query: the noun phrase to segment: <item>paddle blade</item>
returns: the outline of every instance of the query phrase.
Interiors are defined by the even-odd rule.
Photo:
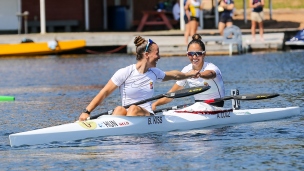
[[[240,100],[257,100],[266,99],[273,98],[278,96],[280,95],[276,93],[274,94],[270,94],[264,93],[266,94],[253,94],[243,95],[233,96],[232,95],[233,99]]]
[[[197,86],[199,87],[188,88],[180,90],[177,91],[164,94],[165,97],[170,98],[180,98],[188,96],[197,94],[205,91],[211,88],[209,87],[211,86]]]

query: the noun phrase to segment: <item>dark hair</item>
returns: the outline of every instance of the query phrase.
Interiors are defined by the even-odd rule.
[[[145,50],[146,46],[148,42],[149,41],[147,41],[143,38],[140,36],[136,36],[134,40],[134,43],[136,47],[136,60],[141,60],[143,58],[143,54]]]
[[[203,41],[201,39],[203,38],[198,34],[194,34],[192,37],[192,39],[188,45],[187,48],[187,52],[188,50],[190,45],[194,43],[195,43],[199,44],[202,50],[205,51],[205,45]]]

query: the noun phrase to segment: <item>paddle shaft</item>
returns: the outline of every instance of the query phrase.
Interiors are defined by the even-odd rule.
[[[150,101],[156,100],[164,97],[171,98],[179,98],[188,96],[200,93],[205,91],[211,88],[209,87],[211,86],[198,86],[200,87],[196,87],[188,88],[184,89],[173,92],[168,93],[164,94],[161,94],[148,99],[142,100],[138,102],[133,103],[122,107],[127,108],[128,108],[132,105],[138,105],[146,103]],[[111,110],[94,116],[92,116],[89,118],[87,119],[95,119],[99,117],[100,116],[105,115],[112,114],[113,110]]]
[[[210,104],[223,101],[225,100],[229,100],[233,99],[238,100],[259,100],[273,98],[279,96],[279,94],[249,94],[245,95],[229,96],[222,97],[224,98],[219,98],[206,100],[200,101],[205,103]],[[182,108],[187,106],[192,105],[192,103],[190,104],[179,105],[177,106],[169,107],[156,110],[154,110],[154,113],[156,113],[169,110],[175,110],[179,108]]]
[[[194,103],[189,103],[191,104],[186,104],[174,106],[165,108],[159,109],[152,111],[155,113],[157,113],[170,110],[176,110],[177,109],[186,107],[193,104]]]

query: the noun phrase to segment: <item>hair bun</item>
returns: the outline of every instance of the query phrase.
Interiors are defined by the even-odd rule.
[[[192,37],[193,40],[202,40],[202,37],[198,34],[194,34]]]
[[[144,43],[145,41],[145,39],[140,36],[136,36],[138,37],[135,37],[134,42],[135,46],[137,47]]]

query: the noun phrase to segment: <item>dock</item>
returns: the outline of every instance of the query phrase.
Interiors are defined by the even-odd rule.
[[[32,40],[35,42],[45,42],[53,40],[73,40],[82,39],[86,41],[86,48],[93,48],[98,49],[98,47],[118,47],[125,46],[125,53],[130,54],[135,54],[134,37],[140,35],[146,39],[150,38],[159,45],[161,56],[183,55],[184,56],[186,52],[187,45],[184,44],[184,32],[180,30],[166,30],[162,31],[131,32],[82,32],[58,33],[36,34],[25,34],[3,35],[0,36],[0,44],[10,44],[21,43],[22,39],[27,38]],[[256,34],[256,40],[254,43],[251,39],[250,29],[241,30],[242,34],[242,44],[243,52],[266,51],[279,51],[283,50],[284,42],[284,32],[289,30],[287,29],[275,29],[264,30],[264,41],[260,41],[258,31]],[[213,29],[208,30],[199,30],[197,31],[201,36],[206,45],[206,50],[208,55],[229,55],[229,46],[226,44],[222,44],[216,41],[221,38],[217,30]],[[238,54],[237,46],[233,46],[232,50],[233,54]],[[298,29],[288,29],[294,31]],[[189,42],[191,39],[189,36]]]

